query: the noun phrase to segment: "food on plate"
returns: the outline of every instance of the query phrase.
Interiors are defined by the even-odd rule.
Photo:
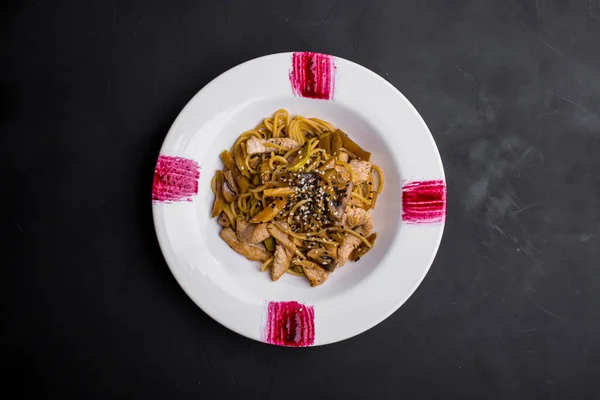
[[[372,233],[373,223],[371,212],[384,186],[383,170],[371,162],[371,153],[357,144],[345,133],[327,121],[299,116],[291,117],[287,110],[281,109],[256,127],[241,134],[230,149],[222,152],[223,169],[216,172],[210,184],[215,197],[211,215],[223,227],[219,235],[232,249],[250,260],[262,262],[261,271],[270,271],[271,280],[276,281],[286,273],[306,277],[311,286],[322,285],[335,270],[350,261],[358,261],[374,246],[378,234]]]

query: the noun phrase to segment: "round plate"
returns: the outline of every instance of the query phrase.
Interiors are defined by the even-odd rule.
[[[175,278],[192,300],[205,312],[224,326],[249,338],[277,345],[294,346],[322,345],[350,338],[378,324],[401,306],[416,289],[428,271],[441,241],[445,221],[446,191],[443,168],[439,153],[427,126],[416,110],[398,90],[372,71],[342,58],[316,53],[285,53],[266,56],[243,63],[216,78],[193,97],[174,122],[163,144],[155,172],[153,191],[153,216],[160,247]],[[305,278],[285,274],[278,282],[272,282],[268,273],[259,272],[260,263],[247,260],[233,251],[219,237],[220,226],[210,216],[213,200],[210,183],[215,171],[223,167],[218,154],[229,147],[242,132],[252,128],[282,107],[294,115],[316,117],[332,122],[372,154],[372,161],[385,171],[385,188],[372,213],[378,240],[374,248],[361,260],[337,269],[322,286],[312,288]]]

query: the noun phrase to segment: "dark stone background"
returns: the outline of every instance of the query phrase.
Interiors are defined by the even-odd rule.
[[[37,393],[40,398],[77,398],[420,399],[585,399],[600,398],[600,159],[600,0],[257,1],[37,1],[3,1],[0,11],[0,172],[1,292],[3,389],[17,388],[17,394]],[[189,300],[170,274],[155,240],[149,198],[154,163],[163,138],[180,109],[206,82],[239,63],[264,54],[298,50],[323,51],[358,62],[385,77],[408,97],[428,123],[443,157],[449,189],[448,221],[440,251],[426,279],[409,301],[387,320],[366,333],[336,345],[301,350],[272,347],[246,339],[218,325]]]

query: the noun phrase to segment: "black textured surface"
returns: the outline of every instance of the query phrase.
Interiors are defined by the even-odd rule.
[[[0,16],[1,119],[0,170],[2,353],[3,377],[22,394],[29,392],[55,398],[96,398],[417,399],[600,398],[600,158],[600,1],[592,0],[262,1],[41,1],[3,1]],[[334,54],[357,62],[384,76],[408,97],[426,120],[441,150],[449,187],[447,227],[440,251],[425,281],[404,306],[383,323],[360,336],[335,345],[301,350],[270,347],[238,336],[212,321],[189,300],[169,272],[155,241],[149,199],[153,166],[163,137],[180,109],[205,83],[238,63],[267,53],[307,49]]]

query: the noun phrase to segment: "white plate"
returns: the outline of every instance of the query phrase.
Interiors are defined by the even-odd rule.
[[[162,146],[153,189],[153,211],[155,227],[162,252],[177,281],[193,301],[212,318],[235,332],[253,339],[274,344],[296,346],[322,345],[350,338],[378,324],[401,306],[416,289],[426,274],[438,249],[444,228],[446,195],[443,166],[434,141],[424,121],[405,97],[389,83],[368,69],[342,58],[311,53],[285,53],[266,56],[243,63],[216,78],[193,97],[174,122]],[[332,122],[372,153],[372,160],[383,168],[386,179],[385,188],[373,213],[375,230],[380,235],[373,250],[359,262],[347,264],[332,274],[324,285],[312,289],[304,278],[286,274],[274,284],[267,273],[258,272],[259,263],[247,260],[230,249],[218,236],[220,228],[210,216],[213,198],[209,183],[215,171],[222,168],[219,153],[229,148],[240,133],[251,128],[280,108],[285,108],[293,115],[313,116]],[[171,156],[183,158],[174,169]],[[172,172],[183,168],[189,170],[185,176]],[[196,162],[199,167],[199,180],[195,169]],[[320,98],[304,98],[302,94]]]

